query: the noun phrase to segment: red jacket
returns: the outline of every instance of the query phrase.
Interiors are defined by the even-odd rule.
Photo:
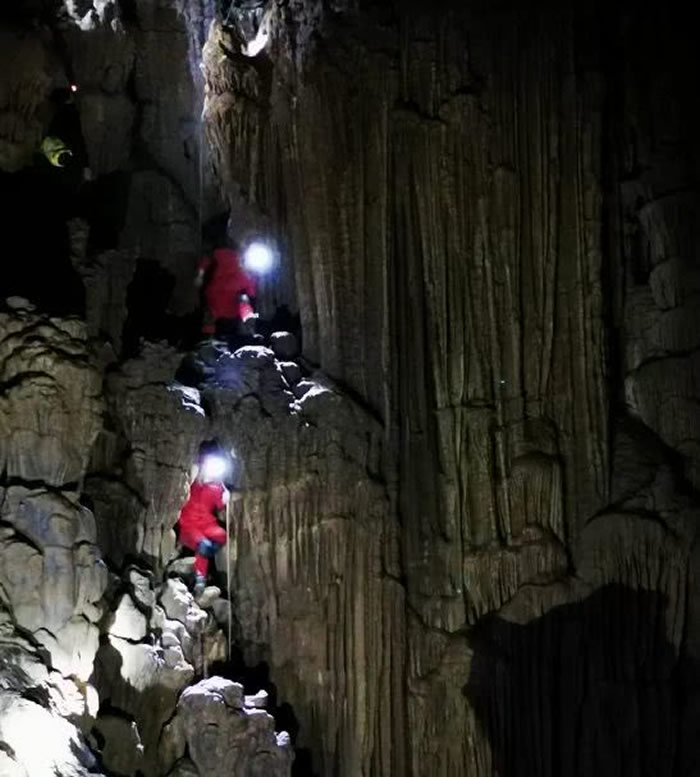
[[[207,304],[215,318],[243,318],[242,312],[240,308],[239,295],[244,293],[251,297],[256,296],[257,288],[255,280],[244,268],[237,253],[233,249],[225,248],[216,248],[210,256],[205,256],[201,259],[198,269],[209,274],[205,290],[205,297]]]
[[[225,491],[223,484],[219,483],[202,483],[197,480],[190,486],[190,496],[180,512],[179,525],[181,531],[196,529],[216,523],[216,511],[224,509],[225,505],[223,498]]]

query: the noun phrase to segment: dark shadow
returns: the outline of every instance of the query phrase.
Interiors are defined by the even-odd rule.
[[[98,689],[100,700],[99,714],[120,717],[128,721],[135,721],[140,732],[145,733],[145,741],[152,746],[144,754],[145,772],[151,773],[148,764],[156,764],[158,743],[154,733],[160,730],[159,725],[165,725],[176,707],[178,692],[165,685],[155,684],[143,690],[137,689],[122,677],[121,671],[123,664],[122,656],[109,642],[104,634],[100,640],[100,646],[95,660],[93,673],[89,681]],[[104,739],[95,726],[92,731],[95,742],[101,749],[104,745]],[[94,753],[99,764],[100,774],[113,775],[101,762],[101,752]],[[143,777],[144,772],[138,770],[133,777]]]
[[[81,195],[80,208],[90,225],[88,248],[88,254],[93,255],[108,250],[115,250],[119,248],[120,235],[124,227],[127,210],[130,181],[130,177],[128,173],[118,171],[99,176],[88,185],[84,186]]]
[[[88,165],[87,151],[82,131],[79,108],[68,86],[51,91],[45,106],[50,116],[45,136],[60,139],[70,151],[59,166],[50,162],[48,157],[36,148],[31,164],[13,173],[0,173],[0,206],[3,216],[3,246],[5,257],[3,264],[3,296],[16,295],[26,297],[43,312],[59,315],[84,315],[85,295],[82,280],[72,264],[68,220],[78,217],[90,220],[96,191],[94,184],[86,180],[85,171]]]
[[[697,699],[697,668],[680,662],[678,649],[666,637],[666,618],[671,624],[676,603],[669,604],[664,595],[649,591],[636,591],[616,584],[606,586],[580,602],[557,607],[525,626],[496,617],[487,618],[469,633],[474,653],[471,675],[463,690],[491,746],[493,776],[505,777],[689,777],[687,748],[680,742],[685,710]]]
[[[202,226],[201,236],[204,251],[210,250],[216,246],[225,245],[227,236],[227,227],[229,215],[229,211],[223,211],[208,219]]]
[[[167,309],[175,283],[175,277],[154,260],[140,259],[137,264],[134,276],[127,290],[126,306],[128,313],[123,332],[123,347],[125,356],[132,356],[138,351],[140,338],[152,341],[164,340],[171,342],[173,338],[173,317],[167,313]]]
[[[0,207],[3,213],[3,296],[19,295],[28,299],[44,312],[59,315],[73,314],[80,315],[84,312],[84,289],[81,279],[71,263],[70,244],[67,222],[76,212],[76,191],[72,175],[39,160],[35,165],[13,174],[0,173]]]
[[[269,343],[270,336],[273,332],[282,331],[286,331],[292,333],[296,337],[299,344],[299,351],[302,352],[303,347],[301,323],[301,319],[299,313],[292,313],[287,305],[284,304],[277,307],[274,314],[271,319],[267,320],[259,319],[257,326],[257,330],[264,338],[266,343]]]
[[[139,352],[141,339],[153,342],[164,341],[180,350],[192,350],[201,339],[201,327],[202,313],[201,309],[182,315],[175,315],[167,310],[175,285],[175,276],[167,270],[156,260],[141,258],[137,263],[135,272],[127,291],[126,305],[128,314],[122,333],[123,341],[123,358],[131,358]],[[106,241],[109,237],[108,231],[101,234]]]

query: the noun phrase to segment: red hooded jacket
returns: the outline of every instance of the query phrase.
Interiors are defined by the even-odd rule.
[[[241,302],[239,298],[242,293],[252,297],[257,294],[257,287],[254,278],[245,270],[236,251],[228,248],[216,248],[211,255],[204,256],[200,262],[198,269],[209,275],[204,293],[207,305],[214,319],[244,319],[253,312],[252,308],[249,303]]]
[[[202,483],[197,480],[190,486],[190,494],[188,499],[181,511],[179,519],[179,527],[181,532],[187,532],[200,529],[217,523],[215,511],[225,509],[223,498],[225,487],[220,483]]]

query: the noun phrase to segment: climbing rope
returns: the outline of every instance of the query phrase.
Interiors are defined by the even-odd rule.
[[[203,255],[203,234],[204,186],[204,119],[200,116],[199,127],[199,142],[198,155],[199,159],[198,182],[198,260]]]
[[[205,635],[203,627],[200,631],[200,649],[202,657],[203,675],[204,680],[209,678],[208,670],[208,665],[206,649],[206,640]]]
[[[231,559],[230,544],[231,540],[230,529],[230,516],[232,497],[232,492],[226,504],[226,536],[227,534],[226,551],[227,579],[228,609],[228,633],[227,652],[228,660],[230,663],[231,657],[232,625],[231,590]]]

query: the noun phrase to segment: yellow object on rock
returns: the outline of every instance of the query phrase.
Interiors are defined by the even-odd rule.
[[[52,136],[47,136],[43,141],[41,145],[41,151],[46,157],[51,164],[57,167],[65,167],[69,160],[73,155],[69,147],[59,138]]]

